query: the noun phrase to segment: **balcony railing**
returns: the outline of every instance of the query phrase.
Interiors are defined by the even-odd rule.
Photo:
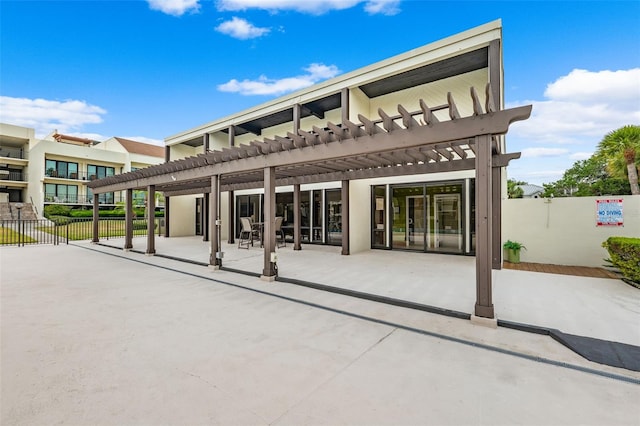
[[[0,170],[0,180],[19,181],[27,181],[27,174],[21,171],[5,170]]]
[[[3,146],[0,146],[0,157],[19,159],[26,159],[26,156],[24,150],[25,149],[19,148]]]
[[[98,179],[98,177],[95,173],[91,174],[87,172],[82,171],[74,172],[61,172],[53,169],[49,169],[44,172],[46,177],[66,179],[86,181],[92,181]]]

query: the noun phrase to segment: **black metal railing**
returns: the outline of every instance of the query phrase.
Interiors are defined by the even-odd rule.
[[[76,171],[72,172],[66,171],[60,171],[52,168],[45,171],[45,176],[53,178],[65,179],[85,181],[92,181],[106,176],[99,176],[95,173],[91,173],[84,171]]]
[[[26,181],[27,179],[26,173],[21,172],[23,171],[7,170],[0,170],[0,180],[19,181]]]
[[[93,238],[93,218],[52,217],[51,219],[37,220],[0,220],[0,246],[20,246],[40,244],[67,244],[71,241],[89,240]],[[124,218],[100,218],[98,224],[98,231],[99,239],[125,238],[126,222]],[[133,219],[133,236],[143,236],[147,234],[147,219]],[[154,231],[159,235],[164,234],[164,218],[154,218]]]
[[[12,158],[17,159],[26,159],[24,149],[22,148],[9,147],[0,145],[0,157]]]

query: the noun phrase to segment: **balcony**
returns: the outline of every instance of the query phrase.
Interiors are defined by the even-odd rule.
[[[58,195],[50,193],[46,193],[44,199],[45,204],[83,205],[87,205],[88,206],[93,205],[93,197],[91,196],[70,194],[64,195]],[[98,198],[99,205],[115,205],[118,203],[125,201],[123,197],[118,194],[108,193],[110,194],[100,194]]]
[[[17,182],[26,182],[27,180],[27,174],[19,170],[0,170],[0,180],[12,181]]]
[[[98,176],[95,174],[88,174],[88,172],[81,171],[77,172],[61,172],[53,169],[49,169],[45,171],[45,177],[74,180],[83,181],[90,181],[98,179]]]
[[[7,146],[5,145],[0,145],[0,158],[22,159],[22,160],[26,159],[25,151],[23,148]]]

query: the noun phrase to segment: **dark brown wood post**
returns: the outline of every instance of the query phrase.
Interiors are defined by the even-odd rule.
[[[170,161],[170,158],[171,150],[170,146],[165,146],[165,163]]]
[[[301,116],[301,105],[299,104],[294,104],[293,107],[293,133],[297,135],[300,128]]]
[[[342,236],[342,255],[349,255],[350,253],[349,219],[349,180],[343,180],[341,190],[341,221],[342,225],[341,228]]]
[[[165,195],[165,199],[164,220],[165,226],[164,233],[164,237],[168,238],[170,235],[170,197],[166,196]]]
[[[235,202],[234,191],[228,191],[228,244],[234,244],[235,240]],[[230,147],[235,146],[235,126],[230,125],[228,129],[228,143]]]
[[[349,98],[349,89],[347,88],[343,88],[341,92],[341,115],[342,121],[343,123],[349,120],[350,109]]]
[[[210,254],[209,265],[218,270],[222,265],[220,242],[219,212],[220,202],[219,176],[214,174],[211,178],[211,190],[209,194],[210,203],[210,208],[208,218],[210,234]]]
[[[502,196],[501,192],[502,184],[502,167],[492,167],[492,269],[500,270],[502,265],[502,259],[501,224],[501,206]]]
[[[491,230],[492,220],[491,203],[492,199],[491,142],[491,135],[475,136],[476,156],[475,162],[476,188],[475,200],[476,204],[476,282],[477,298],[475,306],[475,316],[494,319],[494,307],[492,301],[492,270],[491,266],[492,240],[492,234]]]
[[[147,191],[147,210],[146,214],[147,218],[147,245],[146,254],[151,255],[155,254],[155,198],[155,185],[149,185]]]
[[[210,137],[209,133],[205,133],[203,136],[203,153],[205,153],[206,154],[209,150],[209,145]]]
[[[133,248],[132,242],[133,234],[133,190],[129,188],[126,190],[125,209],[125,240],[124,249],[129,250]]]
[[[210,228],[208,219],[211,213],[210,212],[211,207],[210,204],[210,194],[204,193],[203,196],[202,210],[201,217],[203,241],[209,241],[209,232]]]
[[[272,256],[275,256],[275,179],[275,167],[265,167],[264,172],[264,228],[262,237],[264,248],[264,266],[262,278],[268,281],[273,281],[277,274],[277,267],[275,262],[272,262]]]
[[[98,194],[94,193],[93,196],[93,217],[92,242],[95,243],[99,242],[99,198]]]
[[[501,56],[501,49],[500,40],[496,39],[489,42],[488,56],[489,82],[491,86],[492,94],[498,110],[502,110],[503,106],[501,90],[502,85],[501,82],[502,69]]]
[[[293,203],[294,201],[294,250],[301,250],[301,219],[300,184],[294,184]]]
[[[228,191],[228,244],[234,244],[235,240],[235,226],[234,228],[235,220],[235,200],[234,191]]]

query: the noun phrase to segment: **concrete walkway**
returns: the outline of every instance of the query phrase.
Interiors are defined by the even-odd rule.
[[[587,361],[546,336],[475,326],[468,321],[401,308],[283,283],[266,283],[252,277],[221,271],[215,272],[197,265],[87,244],[63,246],[43,246],[0,248],[1,391],[2,401],[0,423],[27,425],[52,424],[99,425],[211,424],[230,425],[405,425],[430,424],[639,425],[640,374]]]

